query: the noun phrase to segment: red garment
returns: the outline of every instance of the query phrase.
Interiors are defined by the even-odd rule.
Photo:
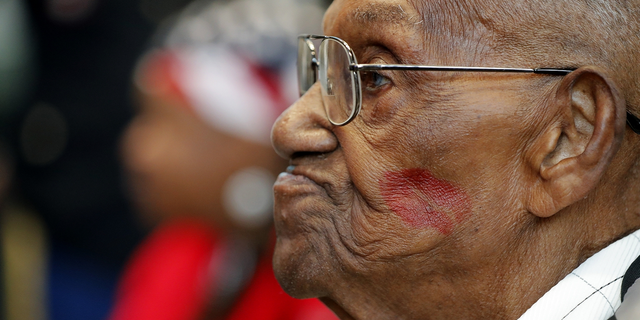
[[[138,249],[129,263],[119,285],[119,290],[114,309],[109,320],[200,320],[212,296],[208,290],[213,287],[211,276],[223,264],[212,259],[223,245],[223,241],[207,226],[199,222],[182,220],[167,223],[155,231]],[[253,277],[233,306],[226,319],[231,320],[259,319],[270,320],[315,320],[338,319],[334,314],[316,299],[298,300],[287,295],[280,287],[276,280],[271,267],[271,256],[269,255],[259,262]]]

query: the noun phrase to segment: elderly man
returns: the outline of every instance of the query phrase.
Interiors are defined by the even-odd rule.
[[[324,36],[301,36],[298,65],[302,97],[278,119],[271,134],[277,152],[291,163],[275,184],[277,245],[273,263],[281,286],[296,298],[319,297],[343,319],[607,319],[613,316],[634,277],[624,277],[640,253],[640,167],[640,139],[636,115],[640,114],[639,63],[640,6],[636,0],[508,0],[335,0],[324,18]]]

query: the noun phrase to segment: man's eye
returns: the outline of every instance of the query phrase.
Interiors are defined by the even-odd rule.
[[[391,82],[390,79],[376,72],[363,72],[361,75],[361,79],[363,83],[364,88],[368,91],[374,91],[381,90],[383,87]]]

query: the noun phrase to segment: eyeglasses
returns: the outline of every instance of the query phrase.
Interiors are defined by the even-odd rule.
[[[532,69],[526,68],[463,67],[455,66],[435,66],[392,64],[385,65],[377,64],[358,64],[354,52],[345,41],[337,37],[317,35],[300,35],[298,39],[298,58],[297,65],[299,92],[301,97],[318,79],[320,81],[323,102],[328,119],[333,125],[340,126],[346,125],[356,117],[362,107],[362,95],[360,71],[389,70],[432,71],[465,72],[500,72],[541,74],[563,76],[571,73],[575,69],[537,68]],[[640,120],[627,111],[627,122],[634,132],[640,134]],[[319,40],[319,56],[316,52],[316,47],[313,40]]]

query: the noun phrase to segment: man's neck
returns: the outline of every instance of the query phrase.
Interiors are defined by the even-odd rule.
[[[422,260],[404,271],[378,279],[368,277],[345,277],[341,280],[337,280],[331,296],[322,300],[343,319],[516,319],[550,289],[591,255],[615,240],[616,236],[611,235],[609,240],[598,243],[573,239],[576,233],[585,239],[585,232],[568,232],[561,225],[562,221],[544,221],[544,227],[535,226],[532,232],[519,232],[519,238],[513,237],[520,246],[511,246],[511,250],[488,250],[473,263],[459,259],[454,263],[436,255],[432,258],[438,262]],[[358,283],[357,278],[364,280]],[[466,255],[460,251],[460,256]]]

